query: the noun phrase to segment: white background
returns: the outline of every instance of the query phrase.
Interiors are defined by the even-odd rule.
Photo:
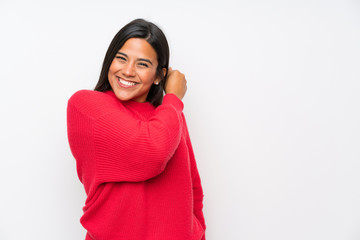
[[[258,1],[155,1],[19,1],[1,0],[0,5],[0,79],[1,83],[0,166],[0,239],[73,240],[84,239],[85,232],[79,222],[86,195],[76,175],[76,167],[67,142],[66,127],[66,100],[77,90],[94,88],[99,75],[104,55],[112,38],[121,27],[135,18],[142,17],[159,25],[168,37],[171,50],[171,65],[185,73],[188,81],[188,92],[184,99],[186,114],[205,194],[204,205],[208,240],[360,240],[360,24],[360,2],[355,0],[321,1]]]

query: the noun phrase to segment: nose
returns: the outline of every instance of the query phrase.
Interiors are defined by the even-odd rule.
[[[133,63],[127,62],[129,63],[124,64],[123,69],[123,71],[122,71],[124,75],[128,77],[132,77],[135,76],[135,67]]]

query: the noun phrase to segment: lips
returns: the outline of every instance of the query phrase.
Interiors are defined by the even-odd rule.
[[[131,81],[125,80],[119,77],[117,77],[119,82],[121,86],[130,87],[134,86],[138,84],[137,82],[133,82]]]

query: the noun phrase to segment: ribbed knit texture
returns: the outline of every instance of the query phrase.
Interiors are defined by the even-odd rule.
[[[149,103],[140,103],[132,101],[121,102],[112,91],[102,92],[82,90],[75,93],[68,101],[67,116],[68,137],[71,150],[76,160],[78,177],[84,186],[87,197],[80,222],[87,231],[86,240],[205,240],[204,232],[206,227],[202,210],[203,206],[203,192],[188,131],[183,112],[183,103],[176,95],[166,94],[163,100],[163,104],[156,108]]]

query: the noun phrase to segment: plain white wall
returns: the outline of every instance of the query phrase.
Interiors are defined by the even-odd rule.
[[[155,22],[165,31],[171,47],[171,65],[185,73],[188,81],[188,92],[184,99],[185,110],[205,193],[204,207],[208,240],[320,240],[355,240],[360,238],[360,36],[360,1],[341,0],[335,1],[258,1],[143,1],[5,1],[0,1],[0,78],[1,82],[0,167],[0,240],[34,239],[41,240],[84,239],[85,232],[79,222],[85,199],[84,190],[76,175],[75,163],[68,146],[66,132],[66,101],[76,90],[93,88],[97,80],[105,52],[113,36],[127,22],[139,17]]]

